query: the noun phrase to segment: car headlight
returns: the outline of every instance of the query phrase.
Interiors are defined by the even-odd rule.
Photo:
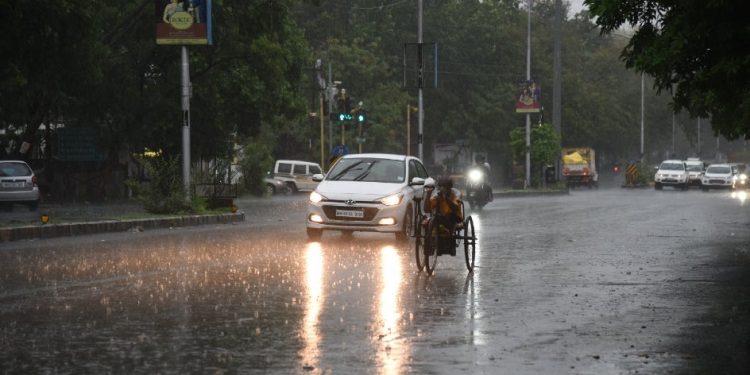
[[[391,195],[381,199],[380,202],[387,206],[392,206],[397,205],[400,203],[402,196],[401,194],[395,194]]]
[[[481,171],[477,169],[474,169],[470,171],[468,175],[469,181],[473,183],[477,183],[481,181],[483,175]]]
[[[312,203],[317,203],[325,199],[323,196],[315,191],[311,192],[311,193],[309,198]]]
[[[747,180],[747,176],[746,174],[743,174],[739,175],[739,180],[741,181],[745,181]]]

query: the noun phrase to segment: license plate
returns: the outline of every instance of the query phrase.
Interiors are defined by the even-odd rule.
[[[2,187],[7,188],[15,188],[24,187],[24,182],[3,182],[2,185]]]
[[[364,216],[363,211],[355,210],[336,210],[336,216],[339,217],[359,218],[363,218]]]

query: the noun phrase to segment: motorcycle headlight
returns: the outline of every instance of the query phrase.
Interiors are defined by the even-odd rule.
[[[747,175],[745,174],[740,174],[739,176],[739,180],[742,181],[746,181],[747,179]]]
[[[310,195],[310,197],[309,198],[312,203],[317,203],[325,199],[323,196],[315,191],[313,191]]]
[[[476,183],[480,181],[482,179],[482,175],[483,175],[481,171],[476,169],[472,169],[474,170],[469,171],[468,177],[470,182]]]
[[[401,194],[395,194],[391,195],[381,199],[380,202],[387,206],[391,206],[398,205],[400,202],[402,197]]]

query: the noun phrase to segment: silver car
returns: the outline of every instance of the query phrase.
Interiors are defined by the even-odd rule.
[[[0,202],[4,205],[11,205],[15,203],[19,203],[26,204],[32,212],[37,209],[39,204],[40,194],[37,182],[37,178],[33,171],[25,161],[8,160],[6,161],[0,161]]]
[[[359,231],[386,233],[394,233],[398,240],[406,240],[411,233],[415,204],[413,200],[415,196],[421,197],[425,179],[429,177],[421,161],[411,156],[384,154],[354,154],[342,157],[331,169],[327,175],[318,174],[313,177],[315,181],[322,181],[310,195],[307,218],[307,234],[310,239],[315,240],[319,239],[323,231],[333,230],[348,233]]]

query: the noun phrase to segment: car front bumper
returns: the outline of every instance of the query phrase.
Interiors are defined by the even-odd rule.
[[[679,185],[686,184],[686,178],[684,177],[655,177],[654,181],[663,185]]]
[[[355,205],[348,205],[344,202],[323,201],[316,203],[309,202],[306,220],[308,228],[314,229],[352,231],[362,231],[388,233],[398,232],[402,229],[403,221],[408,205],[403,202],[401,204],[393,206],[386,206],[380,203],[358,203]],[[362,211],[362,217],[346,217],[340,216],[341,212]],[[382,219],[392,218],[395,223],[385,225],[379,224]],[[314,214],[318,216],[323,220],[320,222],[316,222],[311,220]]]

